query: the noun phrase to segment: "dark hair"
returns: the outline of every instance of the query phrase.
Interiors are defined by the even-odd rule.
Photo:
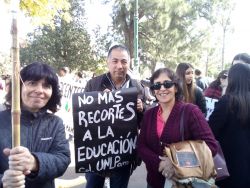
[[[201,75],[201,71],[199,69],[195,69],[195,75],[200,76]]]
[[[246,53],[241,53],[237,54],[233,59],[232,64],[233,66],[233,62],[236,60],[240,60],[247,64],[250,64],[250,55]]]
[[[58,70],[65,72],[63,73],[67,73],[67,71],[65,67],[62,67]]]
[[[228,85],[226,91],[226,95],[230,96],[229,97],[229,108],[240,120],[242,124],[247,124],[248,119],[249,121],[250,107],[250,69],[249,65],[240,63],[232,66],[229,71],[228,76]]]
[[[59,89],[59,85],[58,78],[54,70],[48,65],[44,63],[39,62],[35,62],[33,63],[28,65],[21,70],[20,75],[21,79],[20,80],[20,88],[22,88],[23,82],[28,81],[37,81],[43,79],[50,85],[52,86],[52,95],[50,99],[47,104],[42,108],[47,110],[49,110],[53,113],[57,111],[57,108],[59,104],[60,106],[61,94]],[[11,105],[12,94],[11,93],[11,86],[10,89],[6,96],[6,100],[9,105]]]
[[[172,81],[173,81],[177,90],[176,94],[175,95],[175,99],[178,101],[182,100],[183,95],[182,94],[182,89],[180,83],[180,81],[175,73],[175,72],[168,68],[161,68],[157,70],[152,74],[152,75],[150,79],[150,85],[153,85],[154,84],[154,80],[158,78],[161,74],[166,74],[171,80]],[[151,92],[153,93],[152,89]]]
[[[77,76],[80,78],[83,78],[83,74],[81,72],[77,72]]]
[[[210,83],[209,87],[213,88],[217,88],[220,87],[221,83],[220,79],[224,76],[228,75],[228,70],[224,70],[220,72],[217,77],[214,81]]]
[[[195,103],[195,84],[194,86],[193,81],[190,85],[186,84],[186,78],[185,80],[186,71],[188,68],[192,68],[193,70],[193,66],[191,64],[187,63],[179,63],[176,69],[176,73],[179,78],[180,79],[183,91],[184,99],[185,102]]]
[[[119,49],[123,50],[127,52],[129,57],[130,57],[130,53],[127,47],[123,45],[119,44],[117,45],[115,45],[110,48],[108,52],[108,57],[110,57],[111,53],[114,49]]]

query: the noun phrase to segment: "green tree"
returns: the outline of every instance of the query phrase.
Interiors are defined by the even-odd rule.
[[[11,70],[12,64],[11,66],[10,56],[8,54],[1,52],[0,53],[0,75],[11,75]]]
[[[84,1],[74,0],[70,0],[71,7],[69,11],[72,19],[69,23],[59,17],[54,17],[54,26],[44,26],[35,30],[34,33],[29,34],[29,39],[27,44],[23,49],[22,47],[20,52],[21,57],[21,61],[24,65],[33,61],[44,61],[51,65],[55,67],[67,66],[72,69],[89,70],[93,70],[97,67],[96,60],[94,60],[93,50],[91,49],[90,42],[90,37],[86,30],[85,25],[86,20],[84,16]]]
[[[209,23],[213,21],[213,12],[219,1],[217,0],[194,0],[190,1],[184,0],[139,0],[139,8],[138,12],[139,16],[139,49],[140,47],[142,52],[141,54],[142,68],[147,67],[153,72],[157,63],[160,62],[171,68],[175,68],[176,64],[182,61],[188,61],[195,65],[199,63],[205,47],[204,46],[207,40]],[[121,0],[116,0],[113,7],[113,28],[116,32],[115,35],[119,34],[123,39],[124,43],[128,46],[133,58],[133,39],[134,33],[133,29],[134,21],[134,0],[127,1]],[[206,27],[200,27],[201,23]]]
[[[67,21],[71,20],[68,11],[70,8],[70,4],[68,0],[20,0],[20,10],[27,16],[31,18],[32,18],[34,24],[39,25],[45,25],[54,24],[51,22],[55,16],[58,16],[62,18]],[[14,1],[12,0],[3,0],[9,5],[11,5],[11,1]]]
[[[226,50],[227,38],[228,35],[232,32],[233,32],[233,28],[231,24],[231,14],[234,9],[235,6],[234,1],[230,0],[220,0],[215,2],[215,4],[213,8],[210,25],[207,30],[207,35],[206,40],[202,52],[203,62],[206,64],[202,64],[199,66],[205,68],[205,74],[208,76],[213,76],[218,74],[218,72],[219,72],[225,68],[224,65],[226,62],[224,64],[224,54]]]
[[[221,30],[221,51],[221,65],[220,69],[222,70],[224,69],[225,61],[224,59],[226,47],[226,38],[229,33],[232,32],[231,17],[232,11],[234,10],[235,6],[235,4],[234,3],[230,3],[226,0],[221,0],[218,4],[217,8],[216,9],[214,18],[215,17],[217,21],[218,22],[216,22],[219,26]]]
[[[102,34],[101,31],[101,27],[98,25],[93,31],[92,43],[92,48],[94,52],[94,57],[98,65],[98,66],[95,70],[96,75],[99,75],[105,72],[107,72],[106,59],[107,61],[107,53],[112,42],[112,38],[109,33],[109,32]]]

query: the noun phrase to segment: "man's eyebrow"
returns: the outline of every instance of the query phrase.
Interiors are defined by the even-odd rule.
[[[111,58],[111,60],[115,60],[128,61],[126,58],[122,58],[122,59],[117,58],[113,57],[115,58]]]

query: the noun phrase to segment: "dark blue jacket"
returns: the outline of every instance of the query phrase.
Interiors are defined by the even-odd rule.
[[[27,111],[22,111],[21,116],[21,145],[28,148],[33,155],[38,159],[39,169],[38,173],[26,176],[26,180],[25,188],[55,188],[54,179],[62,175],[66,170],[70,162],[70,155],[69,144],[65,137],[65,129],[62,120],[58,117],[45,111],[36,113],[31,113]],[[11,129],[12,131],[11,118],[11,110],[6,110],[1,112],[0,113],[0,186],[2,183],[2,178],[4,171],[8,169],[8,159],[2,152],[4,148],[12,148],[12,136]]]

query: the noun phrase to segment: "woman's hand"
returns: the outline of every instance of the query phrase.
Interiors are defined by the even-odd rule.
[[[2,180],[3,188],[25,188],[25,176],[22,171],[18,171],[9,169],[5,171],[3,175]]]
[[[31,171],[37,171],[38,169],[38,165],[36,159],[30,152],[27,148],[20,146],[19,146],[12,149],[7,148],[5,149],[4,150],[5,155],[9,156],[9,169],[16,171],[20,171],[23,172],[24,175],[27,175],[31,173]]]
[[[163,157],[159,156],[159,157],[161,160],[159,166],[159,172],[161,172],[163,176],[169,179],[171,179],[174,174],[174,169],[172,163],[168,157]]]

